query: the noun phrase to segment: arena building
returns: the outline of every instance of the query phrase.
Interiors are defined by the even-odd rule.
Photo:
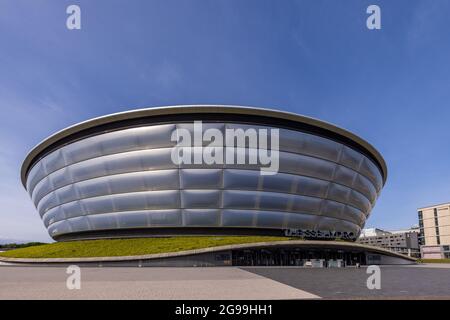
[[[89,120],[67,128],[49,137],[34,148],[27,156],[22,166],[21,179],[52,238],[56,240],[72,240],[106,238],[190,235],[284,235],[314,240],[356,240],[378,197],[387,177],[386,164],[379,152],[367,142],[352,133],[325,122],[291,113],[251,107],[219,106],[200,106],[196,105],[152,108],[123,112]],[[236,162],[205,162],[205,150],[208,146],[210,154],[231,155]],[[240,156],[249,159],[265,148],[273,162],[238,162]],[[226,150],[229,130],[244,133],[245,138],[233,148]],[[191,134],[196,143],[192,147],[180,142],[180,135]],[[213,138],[205,139],[208,129],[223,140],[211,145]],[[188,152],[193,162],[181,162],[173,158],[185,156]],[[257,130],[258,147],[250,142],[253,136],[251,130]],[[201,138],[196,137],[196,126],[201,123]],[[276,162],[276,170],[268,173],[269,167]],[[261,141],[270,134],[271,140]],[[266,129],[266,136],[258,134]]]

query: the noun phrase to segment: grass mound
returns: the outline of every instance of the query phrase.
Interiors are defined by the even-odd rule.
[[[450,263],[450,259],[419,259],[418,262],[423,263]]]
[[[183,237],[145,238],[123,239],[93,240],[80,241],[60,242],[0,252],[0,256],[4,257],[19,258],[66,258],[99,257],[127,256],[173,252],[235,244],[253,243],[269,241],[277,241],[288,240],[291,238],[281,237],[257,236],[187,236]]]

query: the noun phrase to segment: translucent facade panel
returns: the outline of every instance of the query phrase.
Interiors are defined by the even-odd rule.
[[[286,216],[286,228],[302,229],[307,230],[312,230],[316,229],[316,226],[320,218],[321,217],[313,214],[297,213],[288,213]]]
[[[180,173],[181,189],[218,189],[222,187],[222,170],[218,169],[180,169]]]
[[[307,134],[302,132],[285,129],[279,129],[279,150],[289,152],[297,153],[302,154],[304,149],[304,145]]]
[[[284,226],[284,222],[286,214],[285,212],[267,211],[258,211],[256,214],[256,226],[262,228],[269,228],[274,229],[283,228]]]
[[[81,217],[77,217],[70,219],[66,220],[69,224],[72,231],[73,232],[81,232],[83,231],[92,230],[89,224],[87,217],[83,216]]]
[[[287,211],[289,204],[293,201],[296,196],[288,194],[279,193],[263,192],[257,192],[257,198],[256,208],[263,210],[272,210]]]
[[[161,170],[138,172],[109,176],[109,182],[112,193],[118,193],[133,192],[151,190],[172,190],[180,188],[179,187],[178,169],[172,169],[170,170]]]
[[[41,159],[31,168],[28,174],[27,181],[27,189],[30,195],[32,194],[33,189],[38,182],[44,177],[46,176],[46,173],[42,163],[42,159]]]
[[[203,226],[218,227],[220,224],[220,210],[202,209],[185,209],[182,213],[184,217],[184,226]]]
[[[94,230],[117,229],[118,225],[116,216],[115,212],[111,214],[102,214],[86,216],[92,229],[93,230]]]
[[[242,170],[234,169],[226,169],[223,173],[223,185],[224,189],[231,189],[250,190],[254,190],[258,189],[258,185],[259,181],[261,175],[260,175],[259,171]]]
[[[78,163],[75,164],[57,171],[54,173],[47,176],[52,180],[54,189],[62,187],[70,183],[81,181],[97,177],[104,176],[108,174],[107,167],[108,166],[107,162],[108,160],[112,161],[108,155],[108,159],[96,158]],[[122,159],[124,163],[128,161],[126,158]],[[61,176],[61,179],[57,178],[57,177]]]
[[[151,193],[141,192],[135,193],[125,193],[112,196],[114,197],[109,197],[109,201],[111,202],[112,206],[111,210],[106,211],[113,212],[130,211],[148,209],[147,197],[151,197],[153,201],[159,194],[156,196],[151,196]],[[99,198],[92,198],[95,202],[93,203],[97,203]],[[90,202],[87,198],[86,203]],[[153,202],[150,204],[155,205],[155,203]],[[98,211],[94,213],[99,213]],[[89,205],[86,206],[89,208]]]
[[[181,210],[152,210],[148,212],[148,218],[152,227],[161,227],[178,226],[182,226],[183,224],[182,216],[181,214]]]
[[[61,187],[69,185],[72,181],[72,175],[70,171],[69,167],[66,167],[56,171],[50,175],[47,176],[39,182],[36,186],[34,190],[33,197],[34,201],[38,201],[44,196],[50,192]]]
[[[50,224],[56,223],[54,222],[65,219],[64,217],[60,217],[58,220],[57,215],[61,212],[58,210],[53,210],[52,212],[44,216],[43,219],[44,224],[47,228]]]
[[[357,176],[353,185],[353,189],[357,190],[363,194],[368,197],[368,199],[372,202],[376,200],[377,194],[376,190],[372,183],[366,178],[363,176],[359,174],[357,174]]]
[[[328,200],[322,211],[322,216],[332,217],[339,220],[348,221],[358,225],[365,222],[365,217],[363,213],[359,210],[350,206],[347,206],[343,204],[334,203]]]
[[[224,163],[223,167],[225,168],[247,170],[255,170],[260,171],[261,166],[258,160],[258,149],[236,148],[232,149],[228,152],[225,148],[224,155]]]
[[[108,174],[131,172],[142,170],[152,170],[163,169],[178,168],[171,160],[171,148],[165,148],[163,149],[156,149],[133,151],[128,153],[109,156],[106,156],[109,158],[103,160],[107,168]]]
[[[123,130],[117,131],[102,135],[101,147],[104,154],[110,154],[135,150],[144,149],[153,149],[174,146],[177,141],[171,141],[171,134],[175,129],[175,125],[169,124],[165,125],[159,125],[147,126]]]
[[[320,209],[321,204],[323,200],[319,198],[310,197],[304,196],[293,196],[291,202],[288,207],[289,211],[304,212],[312,212],[310,213],[318,212]]]
[[[360,209],[366,214],[372,209],[372,207],[370,201],[364,196],[360,193],[354,190],[351,190],[349,198],[348,203],[353,206]]]
[[[51,174],[46,177],[50,183],[51,189],[54,190],[62,186],[68,185],[74,181],[73,176],[74,173],[76,178],[77,171],[73,173],[71,170],[71,167],[65,167],[63,168],[58,170]]]
[[[328,139],[313,135],[307,134],[305,138],[305,141],[303,145],[303,153],[336,162],[338,161],[340,152],[342,148],[341,144]]]
[[[357,172],[340,165],[336,167],[336,170],[334,176],[334,181],[339,182],[339,183],[349,187],[353,187],[354,180],[356,179],[357,173]]]
[[[99,196],[108,194],[112,192],[110,183],[109,182],[110,177],[102,177],[98,178],[95,178],[79,182],[74,184],[74,185],[78,191],[80,198],[86,198]],[[64,187],[55,191],[55,192],[59,192],[61,190],[67,187]]]
[[[330,183],[328,191],[327,198],[340,202],[345,203],[349,202],[348,201],[349,196],[351,192],[351,189],[342,185],[337,184],[333,183]]]
[[[40,212],[41,217],[45,220],[48,217],[54,218],[55,222],[57,220],[65,219],[65,213],[62,207],[56,207],[44,212]],[[72,202],[71,204],[73,204]]]
[[[248,191],[224,191],[223,196],[223,202],[224,208],[241,209],[254,209],[267,210],[290,211],[294,211],[305,212],[303,211],[316,212],[319,210],[322,199],[304,196],[290,194],[266,192]]]
[[[68,221],[63,221],[56,223],[49,226],[48,231],[51,237],[56,236],[63,234],[71,233],[72,231],[72,229]]]
[[[177,159],[180,168],[193,169],[198,168],[196,169],[201,169],[206,167],[210,169],[219,168],[223,167],[222,163],[224,160],[219,159],[219,161],[212,161],[208,162],[207,158],[203,157],[206,152],[202,147],[176,147],[174,153],[174,159]],[[223,148],[219,148],[220,151]]]
[[[328,200],[324,200],[321,210],[321,214],[324,216],[332,217],[337,218],[339,219],[343,217],[343,213],[345,206],[344,204],[337,202]]]
[[[128,198],[124,197],[120,198],[115,198],[113,203],[112,197],[106,196],[85,199],[76,201],[78,204],[83,206],[86,211],[86,214],[90,215],[91,214],[97,214],[118,211],[134,210],[137,206],[131,201],[134,200],[130,194]],[[128,208],[121,202],[126,202],[126,204],[129,204],[129,208]],[[124,210],[116,210],[116,208],[125,208]],[[68,205],[63,205],[64,209],[66,209]],[[115,204],[118,203],[118,205]]]
[[[343,212],[344,214],[343,216],[345,220],[350,221],[358,225],[362,225],[365,223],[366,219],[366,218],[363,212],[353,207],[346,205]]]
[[[298,178],[299,180],[297,186],[296,192],[300,194],[324,198],[326,195],[329,183],[328,181],[321,180],[307,177],[299,176]]]
[[[351,147],[344,146],[342,152],[340,160],[340,163],[356,171],[358,170],[363,157],[364,156],[360,153],[350,148]]]
[[[245,137],[243,145],[241,139],[235,138],[233,142],[234,146],[238,147],[243,147],[248,148],[251,142],[254,146],[256,140],[257,144],[259,140],[259,133],[258,135],[259,130],[266,130],[267,134],[267,141],[270,146],[271,136],[271,130],[277,128],[273,128],[265,126],[251,125],[241,124],[227,123],[225,130],[232,130],[228,132],[235,134],[233,135],[237,136],[236,135],[240,138]],[[244,133],[244,136],[241,134]]]
[[[318,221],[317,226],[317,230],[345,232],[352,232],[356,235],[358,235],[360,231],[360,229],[354,222],[339,219],[326,217],[321,217]]]
[[[181,200],[182,208],[220,208],[221,204],[221,191],[217,190],[182,190],[181,193]]]
[[[92,137],[91,137],[77,141],[73,143],[69,144],[61,149],[64,155],[67,164],[73,164],[90,158],[97,157],[101,156],[103,154],[101,146],[104,135],[97,135]],[[123,131],[119,131],[120,134],[123,135]],[[55,170],[52,170],[47,172],[50,173]],[[53,169],[59,169],[58,167]]]
[[[223,207],[233,209],[257,209],[258,205],[259,193],[252,191],[233,191],[223,190]]]
[[[297,187],[299,179],[298,176],[288,174],[278,173],[274,175],[269,175],[261,176],[262,184],[261,189],[265,191],[269,191],[289,193],[294,193]]]
[[[54,192],[55,194],[59,204],[66,203],[74,200],[79,198],[78,194],[77,193],[78,190],[76,189],[75,185],[71,184]]]
[[[39,200],[43,198],[43,197],[51,192],[52,192],[53,189],[50,183],[50,181],[48,177],[47,177],[43,179],[39,182],[39,183],[35,189],[35,191],[32,196],[32,200],[36,207],[37,203],[38,205]]]
[[[82,202],[78,201],[74,201],[66,204],[65,205],[53,208],[48,211],[49,213],[55,210],[60,211],[62,216],[66,219],[83,215],[88,214],[87,209],[86,211],[85,207]]]
[[[222,226],[227,227],[251,227],[255,226],[256,215],[256,211],[248,210],[231,210],[227,209],[222,211]]]
[[[291,153],[281,152],[279,154],[279,163],[280,171],[283,172],[298,174],[328,180],[332,179],[334,169],[336,164],[329,161]]]
[[[116,213],[117,221],[119,228],[144,228],[149,226],[148,212],[146,211],[129,211],[127,212],[120,212]]]
[[[318,220],[317,225],[317,230],[335,231],[339,231],[341,230],[340,225],[342,225],[342,221],[339,220],[335,218],[331,218],[323,216]]]
[[[167,147],[176,145],[176,141],[172,141],[171,138],[172,133],[176,128],[176,124],[163,124],[161,125],[155,125],[140,127],[138,131],[134,132],[138,140],[138,145],[144,149],[150,149]]]
[[[128,211],[150,209],[164,209],[179,208],[180,204],[178,191],[168,191],[153,191],[147,192],[127,193],[116,195],[112,198],[114,202],[115,211]]]
[[[360,234],[361,230],[361,228],[357,225],[351,222],[345,221],[340,221],[339,225],[338,226],[339,229],[336,231],[347,232],[353,232],[355,236],[358,236]]]
[[[360,167],[360,173],[369,179],[374,185],[378,193],[381,190],[382,186],[382,178],[379,170],[375,164],[370,160],[368,158],[364,157],[363,161]]]
[[[41,160],[46,169],[45,171],[47,174],[55,171],[67,165],[66,159],[63,153],[64,147],[54,151]],[[43,177],[42,173],[39,177]]]
[[[196,141],[203,146],[209,146],[219,134],[224,137],[224,132],[225,124],[221,123],[210,123],[202,122],[201,126],[202,130],[202,136],[200,137],[197,136],[198,140]],[[184,133],[180,130],[187,130],[191,138],[192,145],[196,136],[194,134],[194,123],[181,123],[176,125],[178,131],[181,136],[179,140],[181,143],[181,139],[184,137]],[[216,141],[224,145],[224,139]],[[207,130],[209,131],[205,137],[205,139],[202,138]]]

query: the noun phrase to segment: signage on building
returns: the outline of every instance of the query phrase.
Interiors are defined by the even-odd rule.
[[[356,240],[356,235],[352,232],[345,232],[326,230],[315,230],[293,229],[285,229],[284,232],[285,236],[292,237],[299,237],[309,239],[333,239],[352,240]]]

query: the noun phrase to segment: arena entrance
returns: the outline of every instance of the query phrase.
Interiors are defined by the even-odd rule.
[[[364,252],[358,251],[348,251],[332,249],[316,248],[266,248],[262,249],[254,249],[232,250],[232,265],[237,266],[315,266],[316,263],[321,267],[332,267],[336,266],[343,267],[347,266],[362,265],[366,264],[366,256]]]

